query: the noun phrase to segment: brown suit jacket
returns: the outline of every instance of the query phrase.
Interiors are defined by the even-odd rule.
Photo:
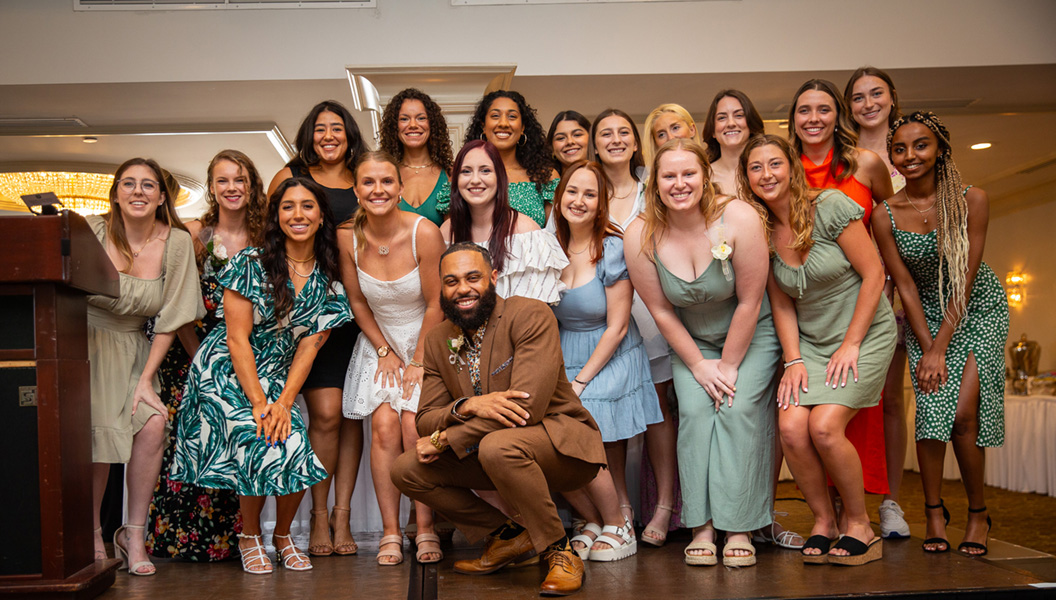
[[[512,399],[529,412],[528,426],[542,424],[559,454],[605,466],[606,457],[598,426],[575,394],[565,374],[557,321],[550,307],[537,300],[520,297],[505,299],[499,297],[488,323],[482,343],[480,366],[482,394],[510,390],[528,392],[528,399]],[[475,452],[481,439],[489,433],[507,427],[497,421],[476,416],[463,420],[454,416],[451,409],[458,398],[475,395],[470,378],[465,345],[461,350],[462,366],[450,362],[451,353],[447,341],[461,335],[461,330],[448,320],[431,329],[425,340],[424,375],[416,423],[419,435],[425,436],[440,428],[447,431],[447,439],[459,460]]]

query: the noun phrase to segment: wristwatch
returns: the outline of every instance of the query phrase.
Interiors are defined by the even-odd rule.
[[[441,433],[441,429],[437,429],[430,437],[430,441],[437,450],[441,452],[446,448],[446,445],[442,444],[439,439]]]
[[[390,352],[390,347],[384,345],[377,348],[377,354],[379,358],[383,358],[387,356]]]

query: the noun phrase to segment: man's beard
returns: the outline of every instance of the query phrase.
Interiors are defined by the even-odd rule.
[[[455,302],[460,298],[449,299],[442,293],[440,300],[441,308],[447,319],[467,332],[474,332],[487,322],[497,302],[497,296],[494,284],[490,284],[480,297],[475,308],[468,313],[459,308]]]

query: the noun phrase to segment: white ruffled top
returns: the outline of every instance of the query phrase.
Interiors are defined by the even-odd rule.
[[[562,271],[569,263],[555,235],[544,230],[537,229],[532,231],[514,234],[511,238],[503,271],[499,275],[496,286],[496,293],[503,298],[518,296],[536,299],[551,304],[560,303],[561,293],[567,288],[560,280]],[[485,248],[487,243],[477,243]]]

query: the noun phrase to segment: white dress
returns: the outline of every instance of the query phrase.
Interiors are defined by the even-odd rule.
[[[360,288],[370,307],[376,322],[393,352],[407,365],[414,355],[426,308],[418,266],[403,276],[393,281],[377,280],[358,267],[358,247],[353,243]],[[348,368],[343,389],[343,413],[346,418],[367,419],[382,403],[389,403],[394,411],[417,412],[421,386],[416,386],[410,398],[404,400],[401,386],[383,386],[381,380],[374,382],[378,361],[377,351],[362,332],[358,337]],[[420,216],[415,223],[412,239],[412,253],[417,264],[416,240],[418,224],[425,218]]]
[[[499,274],[496,285],[496,293],[503,298],[518,296],[536,299],[549,304],[558,304],[561,299],[561,293],[566,287],[560,280],[562,271],[569,263],[555,235],[544,230],[536,230],[514,234],[510,239],[503,271]],[[487,242],[477,244],[486,248]]]

